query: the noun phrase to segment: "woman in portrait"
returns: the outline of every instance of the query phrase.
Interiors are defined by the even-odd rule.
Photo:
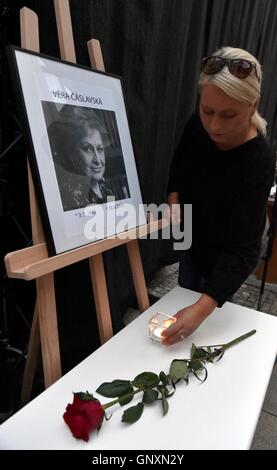
[[[107,201],[108,196],[113,197],[111,189],[106,185],[104,176],[106,167],[106,161],[105,148],[107,141],[107,131],[93,109],[89,108],[70,105],[64,105],[59,114],[59,118],[48,127],[48,132],[59,188],[64,211],[72,210],[85,207],[91,204],[101,204]]]

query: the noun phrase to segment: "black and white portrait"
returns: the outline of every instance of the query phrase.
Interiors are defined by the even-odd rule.
[[[107,202],[108,197],[118,200],[123,200],[130,197],[130,193],[117,125],[115,112],[68,104],[63,105],[54,102],[42,101],[43,110],[61,198],[64,212],[85,207],[91,204],[101,204]]]
[[[50,254],[61,253],[128,230],[146,224],[146,219],[125,103],[121,78],[74,64],[65,62],[11,46],[10,58],[19,93],[19,105],[24,116],[23,121],[29,147],[30,165],[46,235],[47,248]]]

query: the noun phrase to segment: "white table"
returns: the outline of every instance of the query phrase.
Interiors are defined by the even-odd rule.
[[[196,300],[200,295],[177,286],[173,290],[57,382],[0,426],[0,449],[83,449],[91,450],[164,449],[169,450],[202,449],[246,449],[250,447],[267,388],[277,351],[277,318],[269,315],[227,302],[221,309],[217,309],[190,337],[177,345],[167,347],[151,342],[148,338],[148,319],[158,310],[171,314]],[[208,364],[208,379],[202,384],[193,377],[187,387],[185,383],[178,383],[175,394],[169,400],[169,413],[163,418],[160,401],[146,407],[140,420],[131,426],[121,422],[123,409],[118,406],[112,407],[113,415],[109,422],[104,421],[99,433],[92,433],[88,443],[74,439],[62,418],[67,403],[72,402],[72,391],[89,391],[93,393],[102,382],[118,379],[133,379],[139,372],[150,371],[158,373],[162,370],[168,372],[169,365],[174,358],[189,358],[191,343],[202,345],[225,343],[253,329],[257,329],[256,334],[228,350],[221,361],[215,364]],[[102,404],[111,400],[101,397]],[[138,393],[132,403],[139,401]]]

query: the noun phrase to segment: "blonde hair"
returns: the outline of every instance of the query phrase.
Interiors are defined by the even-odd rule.
[[[211,54],[228,59],[245,59],[255,63],[256,67],[256,71],[253,69],[248,77],[244,79],[241,79],[231,74],[226,66],[217,73],[209,75],[201,72],[199,80],[199,86],[200,90],[205,84],[212,84],[216,86],[226,93],[230,97],[242,102],[249,104],[253,104],[260,99],[261,91],[262,72],[260,62],[252,55],[248,52],[242,49],[229,47],[224,47]],[[266,136],[267,121],[256,110],[251,119],[251,124],[256,127],[257,131],[264,136]]]

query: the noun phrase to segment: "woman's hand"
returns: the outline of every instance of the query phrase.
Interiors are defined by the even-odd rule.
[[[177,192],[173,192],[168,195],[168,215],[169,223],[172,223],[173,225],[180,224],[181,222],[181,210],[179,200],[179,193]]]
[[[179,311],[175,315],[177,321],[173,325],[168,328],[162,333],[163,338],[162,344],[169,345],[177,343],[186,337],[192,334],[199,326],[202,322],[214,309],[217,305],[217,302],[206,294],[203,294],[197,302]]]

